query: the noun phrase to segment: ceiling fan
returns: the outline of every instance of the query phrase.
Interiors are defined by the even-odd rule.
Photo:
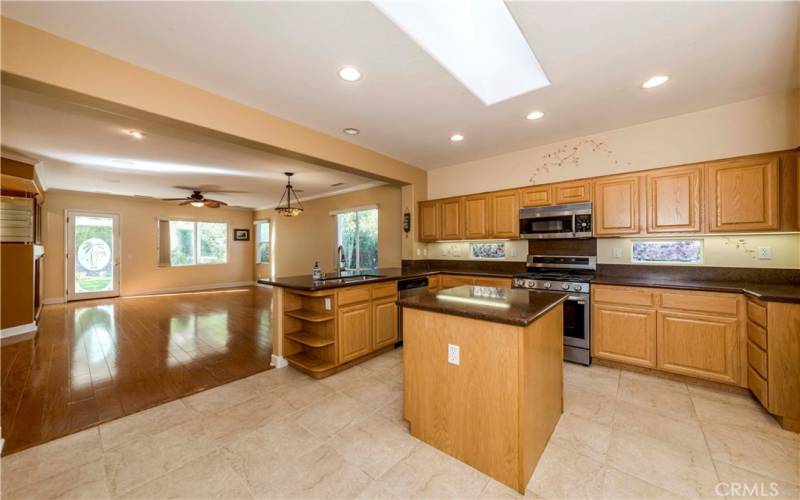
[[[217,200],[206,198],[203,194],[203,192],[209,192],[222,194],[231,193],[244,193],[247,191],[224,190],[214,189],[218,186],[201,186],[197,187],[177,186],[173,186],[174,188],[192,191],[192,194],[184,198],[176,198],[162,199],[162,201],[181,201],[180,206],[189,205],[200,208],[202,207],[217,208],[221,206],[227,206],[227,203]]]

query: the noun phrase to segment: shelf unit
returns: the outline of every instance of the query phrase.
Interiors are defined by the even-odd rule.
[[[335,319],[336,315],[335,292],[307,292],[292,290],[286,290],[284,294],[284,333],[286,358],[289,364],[312,375],[333,369],[336,365]]]

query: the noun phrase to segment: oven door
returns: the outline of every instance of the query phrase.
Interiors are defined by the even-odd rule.
[[[571,294],[568,299],[563,303],[564,311],[564,345],[590,350],[590,323],[589,294]]]

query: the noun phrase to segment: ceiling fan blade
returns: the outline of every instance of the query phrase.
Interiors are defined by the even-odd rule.
[[[214,200],[212,200],[206,199],[204,202],[205,206],[211,208],[218,208],[220,207],[222,202],[218,202]]]
[[[246,193],[249,191],[237,190],[228,190],[220,189],[220,185],[201,185],[196,187],[188,186],[172,186],[172,188],[192,191],[196,191],[204,193],[214,193],[225,194],[232,193],[230,194],[241,193]]]
[[[188,199],[184,197],[185,198],[176,198],[160,199],[163,201],[183,201]]]
[[[179,203],[179,206],[182,206],[187,205],[194,202],[194,200],[186,200],[181,203]]]

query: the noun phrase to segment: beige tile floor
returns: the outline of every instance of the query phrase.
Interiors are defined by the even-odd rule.
[[[315,381],[291,369],[273,370],[123,418],[2,459],[2,499],[33,498],[505,498],[519,496],[514,491],[410,436],[401,415],[402,369],[401,351],[393,351],[325,380]],[[708,498],[754,496],[800,499],[800,436],[784,431],[751,398],[640,374],[595,366],[588,368],[565,364],[565,412],[528,486],[527,497],[562,498]]]

